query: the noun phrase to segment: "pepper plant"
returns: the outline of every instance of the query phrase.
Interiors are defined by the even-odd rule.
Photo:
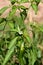
[[[37,14],[38,9],[38,5],[40,2],[40,0],[10,0],[11,4],[11,6],[2,8],[1,10],[0,8],[0,16],[4,13],[2,12],[6,12],[4,11],[7,10],[9,8],[11,8],[11,10],[7,16],[8,17],[4,18],[0,17],[0,61],[0,65],[37,65],[38,63],[38,65],[42,64],[41,60],[42,56],[43,58],[42,51],[38,46],[39,45],[43,45],[43,24],[41,25],[34,22],[35,23],[29,23],[30,28],[31,27],[31,31],[29,28],[29,31],[28,31],[25,22],[24,24],[24,20],[25,20],[27,16],[27,10],[28,12],[29,8],[27,8],[20,4],[22,3],[29,2],[32,4],[30,6],[32,7],[36,14]],[[18,15],[16,15],[16,11],[19,10],[20,12],[20,14]],[[31,38],[29,33],[28,33],[30,30],[32,33],[32,38]],[[16,2],[18,5],[15,5]]]

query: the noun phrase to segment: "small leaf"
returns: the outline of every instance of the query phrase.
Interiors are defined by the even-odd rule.
[[[15,13],[17,9],[17,7],[15,6],[13,6],[11,11],[9,15],[9,16],[13,16]]]
[[[5,18],[0,18],[0,24],[3,23],[4,19]]]
[[[4,8],[0,9],[0,15],[1,15],[9,8],[7,7],[2,7]]]
[[[37,54],[38,58],[41,58],[41,50],[38,50]]]
[[[38,4],[39,4],[41,0],[33,0]]]
[[[20,8],[24,10],[25,9],[27,8],[22,5],[21,5],[19,6],[18,7],[19,10]]]
[[[17,1],[15,0],[10,0],[12,5],[13,4]]]
[[[19,56],[20,65],[24,65],[23,57],[24,47],[24,43],[25,42],[21,41],[20,51]]]
[[[8,49],[11,49],[15,44],[18,38],[19,37],[14,38],[10,43]]]
[[[20,29],[22,29],[26,26],[24,26],[24,22],[21,17],[22,16],[17,17],[19,16],[14,16],[14,20],[16,24],[15,24],[17,29],[19,28],[17,28],[19,25]]]
[[[26,30],[24,30],[23,36],[24,36],[28,43],[32,42],[31,41],[31,39]]]
[[[27,0],[19,0],[21,1],[17,0],[22,3],[27,2],[29,1]]]
[[[32,2],[32,5],[31,5],[33,9],[35,12],[35,14],[37,14],[38,8],[37,4],[33,4]]]

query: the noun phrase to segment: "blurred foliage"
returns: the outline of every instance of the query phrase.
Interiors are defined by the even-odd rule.
[[[31,2],[31,6],[34,10],[37,15],[38,5],[40,1],[41,0],[11,0],[12,8],[11,6],[11,11],[10,11],[8,16],[5,18],[1,18],[0,16],[0,65],[38,65],[36,64],[41,65],[42,65],[42,61],[41,61],[43,57],[42,50],[42,49],[37,46],[39,45],[43,45],[43,24],[41,25],[34,22],[35,23],[29,23],[29,25],[31,28],[32,29],[28,31],[26,26],[24,22],[25,18],[26,20],[27,14],[28,9],[21,5],[19,4],[26,2]],[[0,15],[2,15],[4,11],[8,8],[10,7],[5,7],[0,10]],[[15,14],[18,8],[19,12],[20,10],[20,15],[16,16],[18,15],[15,15]],[[32,33],[32,38],[31,38],[29,33],[27,32],[31,31]],[[18,3],[19,5],[20,6],[16,6],[13,4]]]

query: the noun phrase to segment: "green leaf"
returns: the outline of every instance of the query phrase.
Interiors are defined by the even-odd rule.
[[[38,8],[37,4],[32,3],[32,5],[31,5],[36,14],[37,14]]]
[[[20,65],[24,65],[23,57],[24,47],[24,43],[25,42],[21,41],[20,51],[19,56]]]
[[[11,11],[9,15],[12,16],[16,13],[17,7],[15,6],[13,6]]]
[[[21,52],[21,54],[24,50],[24,42],[22,42],[21,45],[21,50],[20,48]]]
[[[28,49],[27,52],[27,54],[29,65],[34,65],[34,64],[37,59],[37,49],[35,47],[34,49],[32,45],[32,49]]]
[[[20,29],[21,29],[25,27],[24,22],[21,17],[22,16],[17,17],[19,16],[14,16],[14,19],[16,27],[18,27],[19,25]]]
[[[21,0],[18,2],[25,3],[23,2],[28,2],[28,0]]]
[[[4,22],[0,24],[0,30],[4,30],[3,29],[6,23],[6,21],[2,21]]]
[[[32,41],[26,30],[24,30],[23,35],[29,44],[31,41]]]
[[[35,30],[35,31],[39,31],[43,32],[43,24],[41,24],[41,25],[34,22],[35,23],[30,23],[31,28]]]
[[[17,1],[15,0],[10,0],[12,5],[13,4]]]
[[[2,65],[6,65],[6,64],[10,58],[12,54],[14,51],[14,47],[13,47],[9,50],[8,51],[6,55]]]
[[[39,25],[39,29],[42,33],[43,31],[43,25],[41,25],[40,27]]]
[[[12,6],[12,8],[9,14],[6,19],[7,21],[11,21],[14,17],[15,12],[16,14],[17,7],[16,6]]]
[[[13,28],[14,30],[14,25],[13,21],[9,21],[8,24],[12,30]]]
[[[41,58],[41,54],[42,54],[41,50],[39,49],[37,53],[37,57],[40,58]]]
[[[35,49],[34,51],[30,50],[30,58],[29,65],[34,65],[35,62],[37,57],[35,51],[34,53]]]
[[[19,37],[14,38],[10,43],[8,49],[11,49],[15,44],[18,38]]]
[[[41,0],[33,0],[37,3],[35,4],[39,4]]]
[[[1,15],[9,8],[7,7],[2,7],[4,8],[0,9],[0,15]]]
[[[34,0],[30,0],[31,3],[35,1]]]
[[[14,38],[10,43],[8,49],[10,50],[8,50],[4,60],[2,65],[6,65],[7,62],[10,58],[14,50],[14,47],[16,43],[18,37]]]
[[[26,10],[26,7],[22,5],[18,6],[18,9],[20,9],[20,8],[24,10],[25,8]]]
[[[4,19],[5,18],[0,18],[0,24],[3,23]]]

